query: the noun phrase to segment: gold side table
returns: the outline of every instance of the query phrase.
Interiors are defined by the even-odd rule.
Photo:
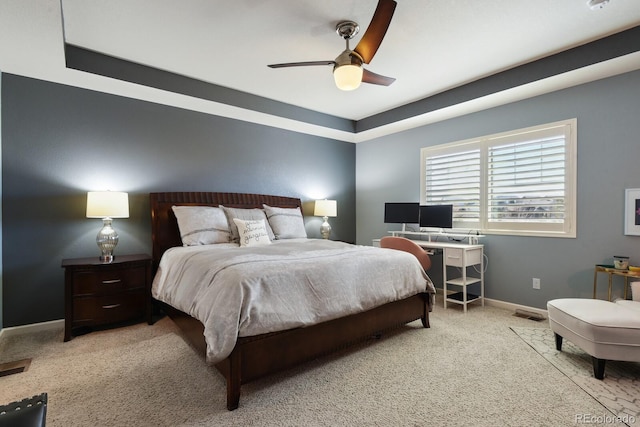
[[[616,269],[611,265],[596,264],[594,271],[593,298],[596,298],[597,281],[597,277],[598,273],[608,273],[608,300],[611,301],[612,285],[613,280],[613,276],[617,276],[624,277],[624,299],[627,299],[627,292],[629,285],[628,281],[629,277],[636,278],[640,279],[640,272],[632,272],[628,270]]]

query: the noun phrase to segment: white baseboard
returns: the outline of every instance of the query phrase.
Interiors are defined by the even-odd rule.
[[[548,314],[547,310],[528,306],[489,298],[484,298],[485,305],[499,308],[515,312],[517,308],[518,309],[538,314],[544,317],[545,319],[548,318]],[[442,296],[442,288],[436,288],[439,293],[436,294]],[[476,302],[471,305],[478,305],[478,303]],[[454,291],[449,293],[455,293]]]
[[[493,299],[485,298],[485,305],[492,306],[514,311],[517,309],[525,310],[526,311],[536,313],[542,315],[545,319],[548,318],[547,310],[537,308],[503,301]]]
[[[59,319],[61,320],[56,320],[38,323],[6,328],[0,329],[0,339],[11,336],[21,335],[26,333],[30,333],[47,330],[64,328],[64,319]]]
[[[64,328],[64,319],[44,322],[0,329],[0,338],[12,336],[46,330]],[[493,299],[485,298],[485,305],[506,309],[512,311],[519,309],[539,314],[546,318],[548,317],[547,310],[527,306]]]

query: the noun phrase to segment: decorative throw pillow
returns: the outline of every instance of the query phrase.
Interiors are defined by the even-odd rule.
[[[300,208],[285,208],[271,207],[267,205],[263,205],[266,216],[273,231],[276,239],[308,238],[307,237],[306,231],[302,214]]]
[[[227,243],[231,241],[231,233],[228,222],[223,210],[217,207],[203,206],[171,206],[176,216],[181,237],[184,246],[203,245],[221,243]]]
[[[240,246],[256,246],[267,245],[271,243],[271,241],[267,233],[266,224],[265,220],[242,220],[234,217],[233,221],[237,227],[239,235]]]
[[[271,241],[275,239],[273,232],[267,221],[266,215],[263,210],[255,208],[253,209],[231,208],[220,205],[226,215],[230,229],[233,242],[239,242],[239,236],[237,227],[233,220],[235,218],[246,220],[264,220],[268,235]]]

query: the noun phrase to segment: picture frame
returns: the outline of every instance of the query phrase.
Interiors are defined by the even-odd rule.
[[[625,189],[625,220],[624,235],[633,235],[640,236],[640,188]]]

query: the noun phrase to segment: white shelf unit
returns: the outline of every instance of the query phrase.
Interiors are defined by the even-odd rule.
[[[467,312],[467,305],[479,300],[484,307],[484,280],[483,245],[459,245],[453,246],[452,244],[443,248],[443,282],[444,308],[446,308],[448,303],[463,304],[463,311]],[[468,286],[480,283],[480,295],[468,293]],[[450,278],[448,274],[448,267],[458,268],[460,272],[460,276]],[[450,286],[460,290],[457,292],[450,293]],[[469,276],[469,270],[474,270],[473,274]]]

